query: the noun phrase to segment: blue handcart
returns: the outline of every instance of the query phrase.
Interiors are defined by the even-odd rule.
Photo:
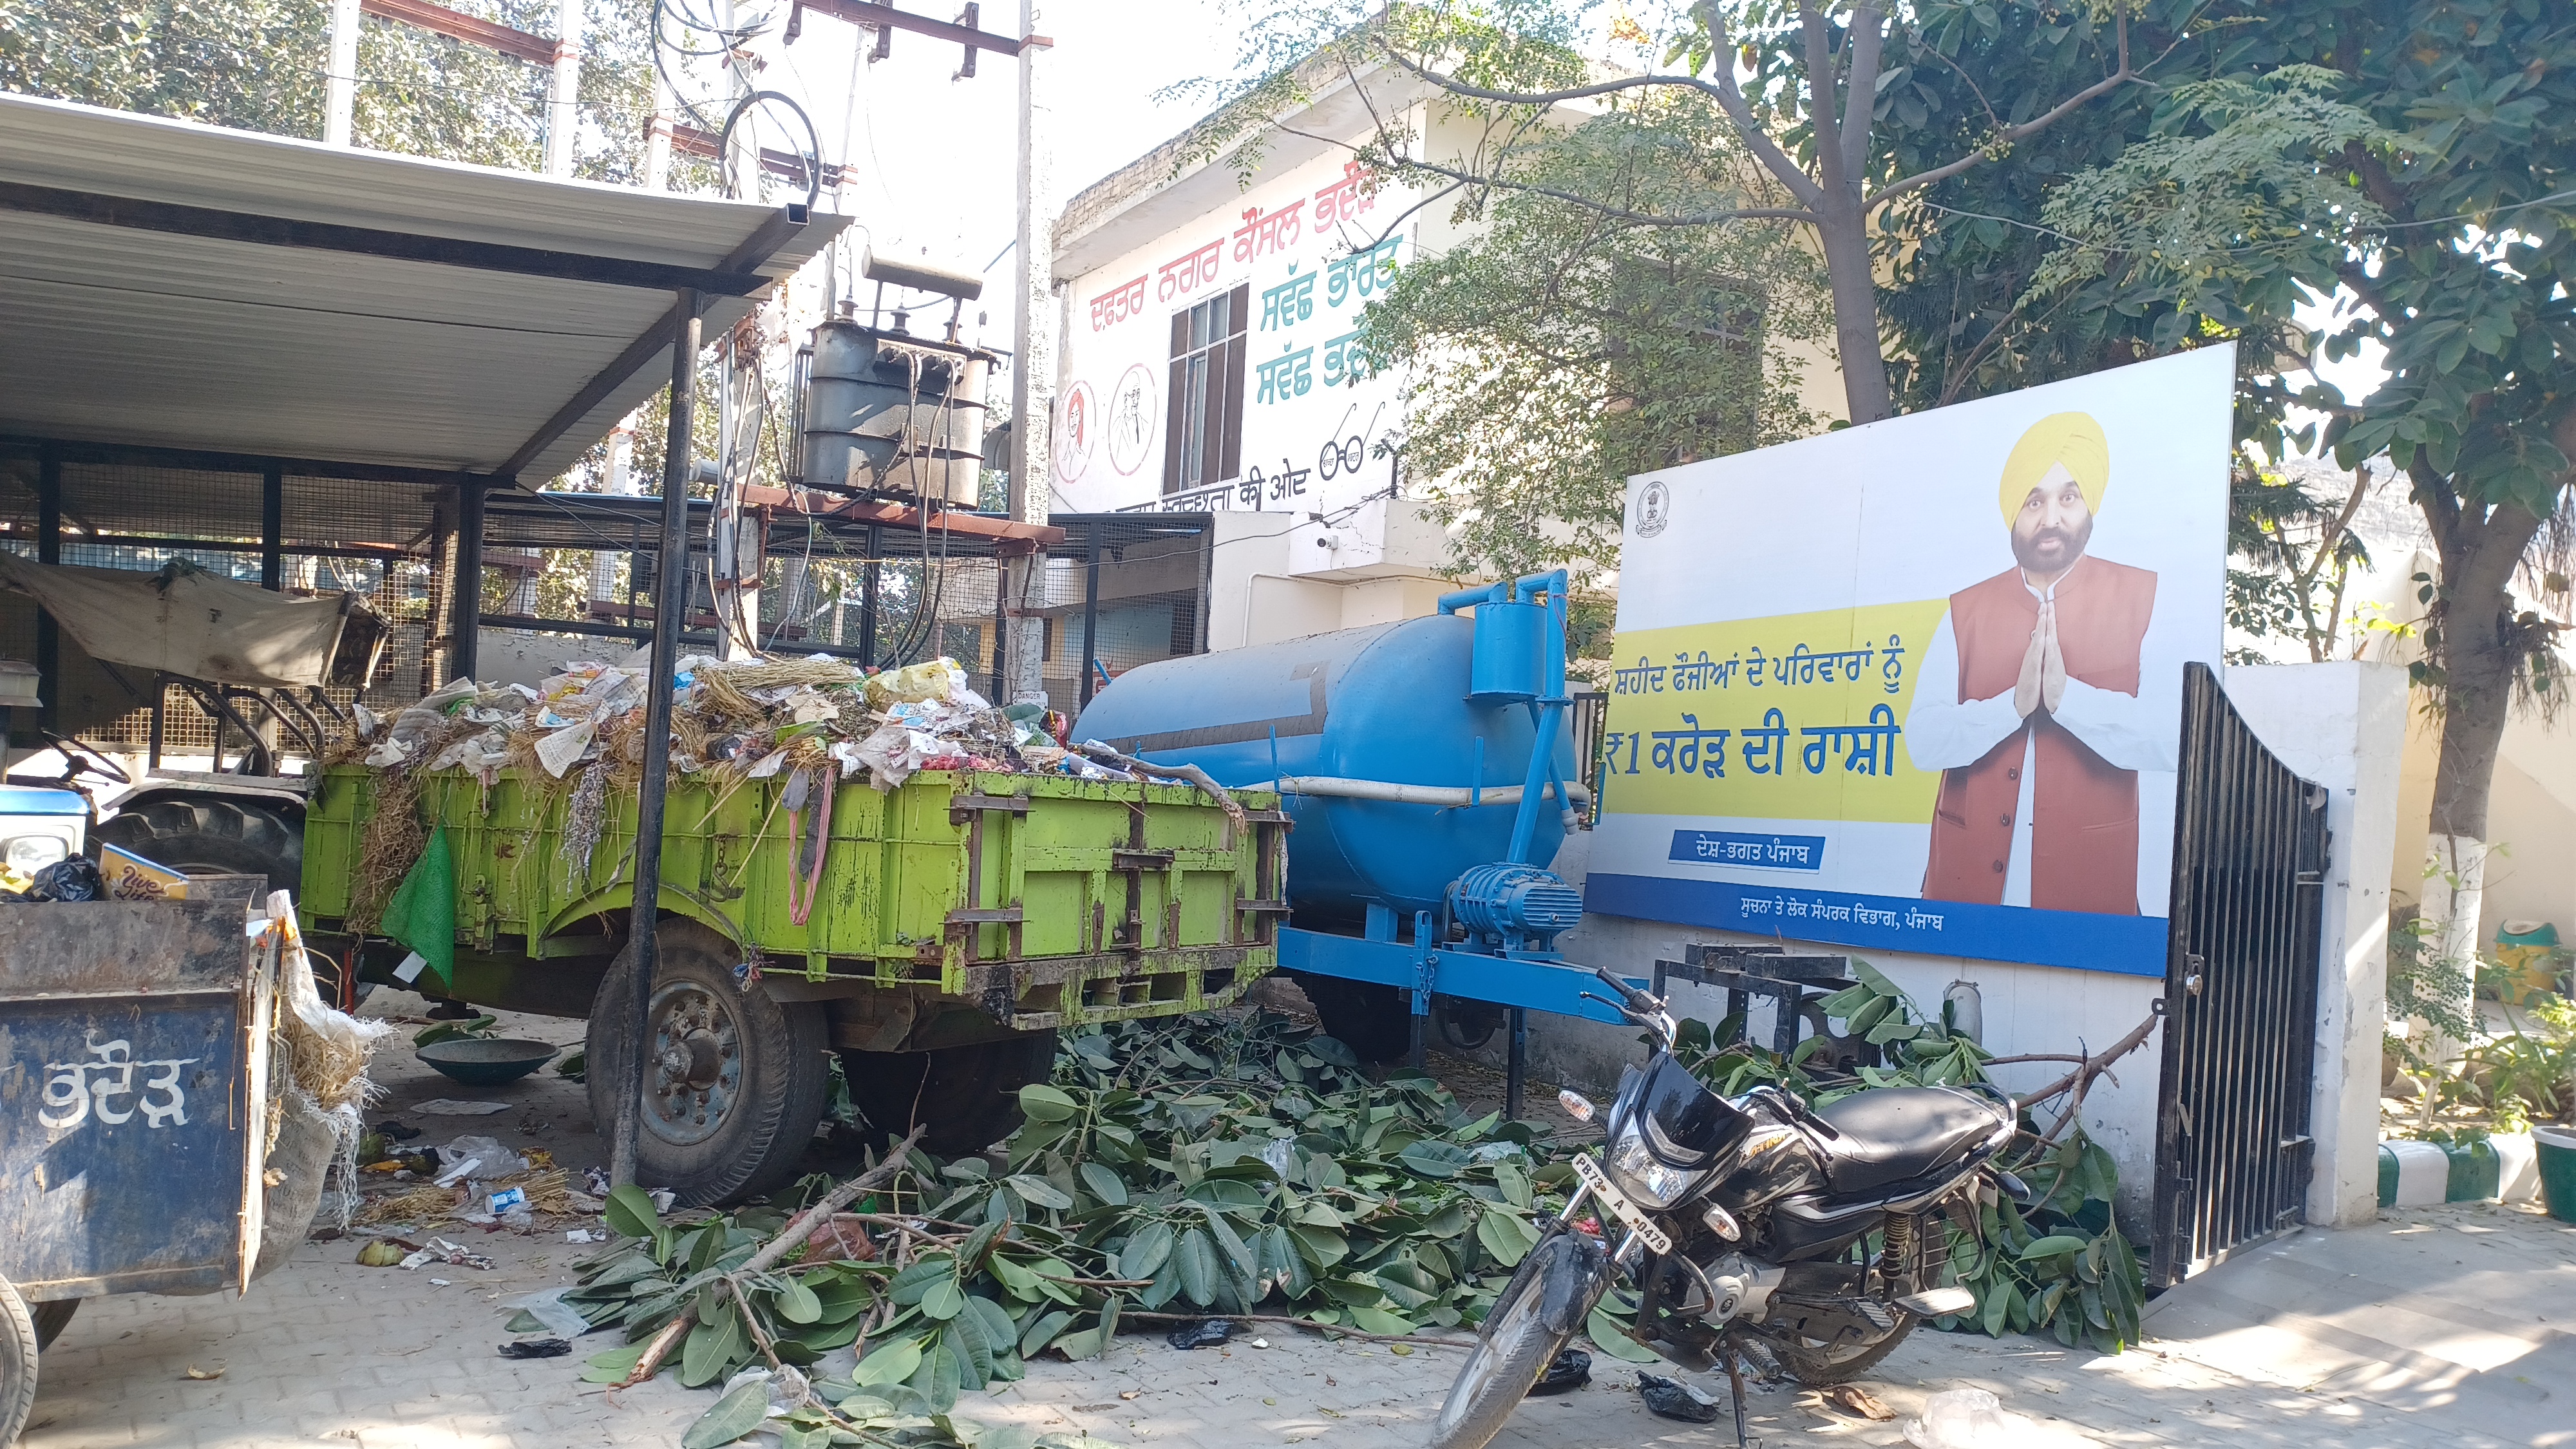
[[[81,1299],[114,1293],[198,1294],[247,1288],[261,1243],[275,957],[248,934],[252,879],[191,881],[190,899],[0,904],[0,1446],[14,1444],[34,1402],[38,1352],[67,1324]]]

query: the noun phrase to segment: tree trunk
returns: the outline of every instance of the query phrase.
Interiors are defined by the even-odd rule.
[[[2442,565],[2440,631],[2434,660],[2443,670],[2440,745],[2428,835],[2427,873],[2419,913],[2426,929],[2425,948],[2433,959],[2455,965],[2473,983],[2479,945],[2490,792],[2501,739],[2509,716],[2518,649],[2509,588],[2515,566],[2540,525],[2539,517],[2510,503],[2485,513],[2471,504],[2452,516],[2428,508]],[[2468,1044],[2437,1038],[2427,1055],[2454,1061]],[[2475,1022],[2473,986],[2463,986],[2464,998],[2451,1003],[2459,1015]],[[2430,486],[2448,488],[2444,478]]]
[[[1865,218],[1856,193],[1849,197],[1830,197],[1816,208],[1815,226],[1826,261],[1835,320],[1838,358],[1844,380],[1849,421],[1856,426],[1893,416],[1892,396],[1883,354],[1875,292],[1875,277]]]

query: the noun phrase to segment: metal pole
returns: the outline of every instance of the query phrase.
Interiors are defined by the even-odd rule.
[[[622,1061],[610,1173],[614,1184],[636,1183],[643,1092],[647,1069],[645,1050],[651,1038],[651,988],[658,966],[657,920],[674,681],[680,635],[684,625],[688,543],[686,531],[688,481],[695,471],[692,450],[696,357],[699,346],[701,298],[694,290],[679,292],[683,320],[675,331],[653,628],[648,676],[643,777],[638,801],[631,936],[633,991],[626,1055]]]
[[[282,534],[283,528],[282,469],[273,465],[264,471],[262,481],[261,587],[271,591],[282,589]]]
[[[574,169],[574,141],[578,127],[579,58],[584,20],[582,0],[560,0],[543,166],[548,176],[569,177]]]
[[[479,617],[481,608],[485,506],[485,483],[469,476],[458,484],[458,525],[454,548],[455,580],[451,602],[452,612],[449,680],[474,678],[479,664]]]
[[[1041,47],[1030,45],[1021,49],[1016,127],[1017,228],[1012,265],[1012,294],[1017,353],[1012,362],[1012,410],[1009,513],[1015,521],[1043,524],[1048,520],[1050,451],[1056,371],[1056,304],[1054,296],[1052,166],[1047,144],[1053,122],[1044,87],[1051,74],[1040,62]],[[1003,616],[1006,663],[997,669],[995,702],[1044,701],[1042,617]],[[1043,593],[1043,559],[1032,554],[997,568],[1002,580],[1019,579],[1021,594]],[[1040,12],[1037,0],[1021,0],[1019,35],[1036,35]],[[1028,589],[1031,571],[1036,570],[1037,589]]]
[[[37,538],[37,562],[46,565],[60,564],[62,462],[58,451],[49,446],[42,453],[39,468]],[[61,694],[58,624],[49,611],[37,609],[35,650],[42,704],[39,717],[42,727],[49,731],[58,729]]]
[[[997,555],[994,559],[994,583],[996,588],[994,641],[992,653],[992,699],[997,703],[1011,702],[1008,690],[1010,633],[1013,623],[1009,606],[1009,590],[1012,571],[1006,560]]]
[[[1526,1008],[1515,1006],[1508,1009],[1508,1033],[1505,1116],[1507,1120],[1523,1119],[1526,1081],[1527,1050]]]
[[[330,11],[330,37],[326,73],[326,107],[324,140],[327,145],[346,147],[353,145],[355,84],[361,20],[360,0],[332,0]]]
[[[1082,644],[1077,668],[1080,674],[1079,700],[1086,708],[1095,691],[1096,632],[1100,586],[1100,550],[1099,529],[1096,522],[1088,528],[1088,550]]]
[[[882,528],[871,524],[868,534],[868,557],[863,574],[859,648],[863,666],[874,667],[877,662],[879,605],[881,580]]]
[[[167,680],[163,675],[155,674],[153,684],[154,692],[148,741],[147,770],[157,772],[161,767],[166,735]]]

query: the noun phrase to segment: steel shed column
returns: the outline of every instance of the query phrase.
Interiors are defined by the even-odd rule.
[[[282,589],[282,469],[274,464],[262,471],[261,587],[271,591]]]
[[[58,449],[47,445],[41,456],[38,489],[37,562],[44,565],[60,564],[62,460]],[[51,614],[39,607],[36,617],[35,651],[42,705],[39,718],[43,729],[51,731],[57,728],[60,694],[59,626]]]
[[[643,1090],[647,1071],[645,1048],[651,1037],[651,988],[658,966],[657,921],[674,682],[680,634],[685,623],[687,564],[687,488],[694,471],[693,449],[695,360],[699,345],[701,298],[695,291],[680,292],[674,338],[653,630],[647,679],[647,707],[642,780],[638,805],[631,935],[634,981],[626,1056],[622,1062],[611,1161],[612,1183],[629,1185],[637,1180]]]
[[[483,564],[486,483],[482,479],[469,477],[457,484],[458,521],[455,543],[455,583],[450,601],[452,616],[449,680],[473,678],[478,670],[479,621]]]

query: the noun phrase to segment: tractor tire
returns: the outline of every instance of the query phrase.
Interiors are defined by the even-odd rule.
[[[1325,1033],[1344,1043],[1362,1062],[1382,1063],[1399,1060],[1409,1053],[1412,1035],[1409,994],[1393,986],[1300,972],[1293,976],[1314,1006]]]
[[[300,892],[304,817],[300,807],[284,801],[256,798],[159,795],[121,812],[97,828],[98,838],[185,874],[240,874],[265,876],[270,889]]]
[[[12,1284],[0,1278],[0,1446],[15,1446],[29,1418],[37,1390],[39,1346],[37,1331],[28,1306]]]
[[[1019,1089],[1049,1079],[1056,1053],[1057,1032],[1044,1030],[995,1041],[915,1053],[842,1052],[841,1058],[853,1101],[875,1129],[901,1137],[925,1119],[930,1125],[921,1145],[938,1156],[951,1157],[979,1152],[1014,1131],[1021,1121]]]
[[[781,1003],[756,985],[746,989],[733,975],[742,953],[719,934],[694,922],[661,922],[638,1150],[638,1176],[645,1185],[670,1188],[684,1207],[728,1205],[786,1186],[822,1120],[829,1078],[824,1014],[811,1005]],[[636,999],[636,962],[631,942],[610,967],[593,1001],[586,1040],[588,1097],[597,1131],[613,1137]]]

